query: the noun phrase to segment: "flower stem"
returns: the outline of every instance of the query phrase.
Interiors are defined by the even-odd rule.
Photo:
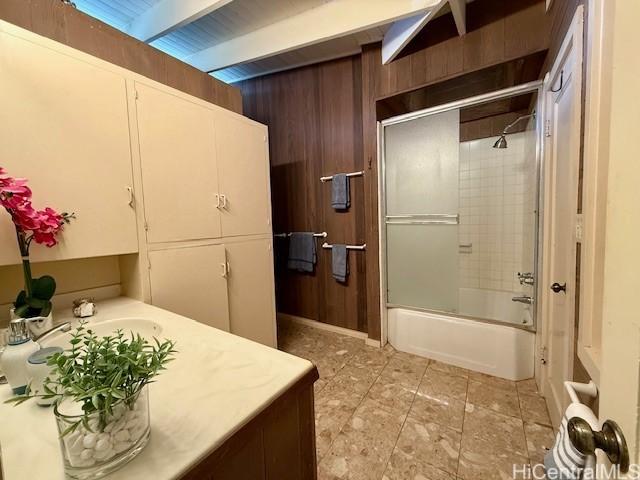
[[[22,256],[22,262],[25,284],[25,290],[28,298],[32,297],[32,284],[33,282],[31,268],[29,258],[29,246],[27,241],[23,232],[16,227],[17,238],[21,256]]]

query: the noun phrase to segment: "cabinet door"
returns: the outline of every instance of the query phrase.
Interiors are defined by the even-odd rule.
[[[74,57],[0,31],[0,164],[11,176],[27,178],[32,189],[34,207],[40,209],[49,206],[60,212],[75,212],[77,219],[65,227],[58,246],[52,249],[32,244],[32,260],[39,261],[131,253],[138,251],[136,219],[129,189],[133,187],[126,85],[123,77]],[[0,210],[0,265],[19,263],[15,231],[8,215]]]
[[[219,329],[229,331],[229,311],[227,291],[227,282],[225,249],[223,245],[209,245],[205,246],[177,248],[149,252],[151,294],[152,304]]]
[[[275,348],[277,344],[276,337],[276,322],[275,313],[273,257],[271,240],[265,239],[259,239],[226,244],[226,248],[229,265],[229,303],[231,332],[235,334]]]
[[[253,234],[270,233],[271,217],[269,177],[269,165],[266,140],[267,132],[266,127],[221,109],[215,109],[215,120],[216,144],[220,182],[220,193],[224,195],[221,213],[222,231],[223,237]]]
[[[213,115],[211,110],[176,95],[136,83],[139,142],[145,205],[145,216],[148,228],[147,239],[151,243],[203,239],[220,237],[220,216],[217,207],[218,182]]]

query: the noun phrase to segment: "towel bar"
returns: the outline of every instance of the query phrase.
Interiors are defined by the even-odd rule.
[[[279,238],[286,238],[291,236],[291,232],[289,233],[281,233],[275,234],[272,236]],[[327,232],[323,232],[319,233],[314,233],[313,236],[316,237],[321,238],[325,238],[328,236]]]
[[[362,244],[364,245],[348,245],[345,247],[349,250],[365,250],[366,248],[366,244]],[[332,249],[333,247],[334,246],[325,242],[322,246],[322,248],[327,249]]]
[[[365,172],[363,171],[358,171],[360,172],[356,172],[348,173],[345,175],[348,177],[352,177],[363,176]],[[320,178],[320,181],[323,182],[331,181],[333,180],[333,176],[324,176]]]

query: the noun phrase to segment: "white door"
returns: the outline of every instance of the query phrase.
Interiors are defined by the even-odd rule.
[[[227,257],[229,264],[229,292],[230,324],[231,332],[238,335],[272,347],[277,347],[276,336],[275,292],[273,262],[272,239],[259,239],[230,243],[226,243]]]
[[[220,237],[220,217],[218,207],[218,176],[217,172],[213,114],[212,110],[179,96],[136,82],[137,99],[136,104],[145,209],[145,217],[147,224],[147,239],[151,243],[203,239]]]
[[[227,263],[224,245],[206,245],[206,246],[175,248],[149,252],[151,295],[151,303],[154,305],[222,330],[230,331],[227,280]]]
[[[269,168],[267,130],[264,126],[222,109],[215,109],[215,124],[216,144],[222,201],[221,215],[222,233],[225,237],[242,235],[271,233],[271,206],[269,179]]]
[[[39,44],[37,39],[27,40],[6,32],[0,32],[0,164],[11,176],[27,178],[33,191],[34,208],[51,207],[60,212],[74,212],[77,218],[62,232],[60,245],[52,249],[32,244],[31,256],[34,261],[54,260],[131,253],[138,251],[136,218],[131,197],[133,184],[125,78],[72,55],[76,53],[70,49],[64,53]],[[0,265],[14,264],[20,261],[13,224],[3,210],[0,214]]]
[[[640,101],[637,96],[640,83],[640,59],[637,52],[637,21],[640,16],[640,2],[600,0],[589,4],[589,13],[597,9],[603,13],[602,101],[597,113],[602,120],[599,143],[602,147],[599,152],[608,164],[608,177],[604,263],[604,279],[599,412],[600,420],[612,419],[621,426],[629,446],[631,464],[637,464],[640,459],[639,425],[640,361],[640,315],[638,311],[640,252],[638,241],[640,237],[640,167],[638,160],[640,133]],[[629,478],[637,478],[638,470],[636,466],[635,475]]]
[[[582,21],[581,18],[567,36],[545,85],[545,199],[543,212],[546,218],[545,224],[544,269],[542,291],[544,336],[546,348],[546,363],[543,374],[543,388],[552,418],[557,423],[568,402],[563,382],[573,378],[574,344],[574,328],[576,289],[576,224],[578,200],[578,183],[580,152],[580,138],[582,50]]]

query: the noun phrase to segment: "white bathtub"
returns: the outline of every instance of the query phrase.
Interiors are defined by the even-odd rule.
[[[511,380],[521,380],[534,377],[534,353],[535,333],[518,328],[445,315],[398,308],[388,308],[388,339],[392,346],[398,350],[422,356],[472,370]]]

